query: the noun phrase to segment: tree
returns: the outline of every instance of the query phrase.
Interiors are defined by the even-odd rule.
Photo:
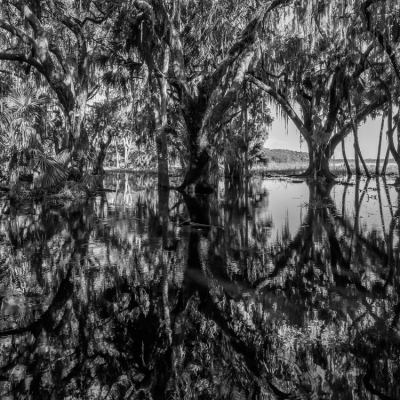
[[[323,176],[329,180],[333,179],[328,163],[336,147],[351,132],[351,120],[348,114],[342,122],[341,129],[334,132],[342,105],[357,92],[364,97],[354,121],[355,125],[370,115],[374,115],[387,101],[387,97],[382,90],[365,90],[365,81],[373,83],[369,75],[370,64],[365,61],[371,57],[375,65],[380,54],[374,43],[368,42],[362,37],[362,30],[357,28],[360,19],[357,14],[346,14],[346,18],[340,18],[344,11],[340,2],[318,7],[316,3],[310,2],[304,5],[297,4],[295,11],[286,16],[287,22],[294,25],[294,33],[281,32],[273,41],[265,42],[258,64],[248,76],[249,81],[267,93],[284,111],[297,127],[307,144],[309,155],[309,166],[304,176]],[[353,43],[356,37],[364,44],[362,54]],[[301,110],[302,118],[297,114],[294,101]],[[337,23],[343,26],[338,27],[335,21],[346,21]],[[333,19],[336,24],[330,24]],[[312,18],[307,19],[310,14]]]
[[[372,38],[377,39],[391,66],[391,70],[395,74],[390,73],[390,82],[384,82],[378,71],[375,78],[380,81],[383,86],[389,101],[388,131],[389,149],[394,159],[397,164],[400,176],[400,158],[399,152],[400,146],[400,133],[398,124],[397,146],[395,146],[393,137],[394,129],[392,129],[392,115],[393,99],[398,97],[398,93],[400,85],[400,64],[396,53],[399,49],[400,37],[400,9],[398,3],[390,0],[366,0],[360,4],[361,13],[364,19],[364,29],[369,33]],[[397,84],[393,84],[395,80]],[[397,182],[398,184],[400,177]]]
[[[56,95],[62,107],[65,123],[65,130],[61,149],[66,149],[70,152],[70,156],[79,157],[82,161],[85,155],[79,154],[80,148],[87,148],[87,140],[82,129],[82,125],[86,112],[86,104],[96,87],[91,80],[91,75],[96,38],[100,33],[98,26],[110,18],[114,6],[94,1],[79,3],[64,3],[54,0],[47,2],[34,1],[30,3],[21,1],[17,1],[5,4],[1,12],[0,29],[7,34],[13,44],[7,50],[0,53],[0,60],[23,63],[26,67],[27,74],[32,68],[45,78],[47,82]]]
[[[46,142],[40,133],[43,128],[43,114],[47,113],[45,107],[51,99],[42,91],[31,84],[23,84],[17,83],[9,90],[8,94],[0,99],[0,108],[2,112],[0,116],[0,135],[3,146],[1,156],[8,159],[7,173],[10,186],[10,198],[16,199],[18,190],[17,183],[21,181],[33,182],[36,189],[41,190],[58,184],[67,178],[67,173],[61,162],[47,153]],[[33,172],[37,175],[35,180]]]
[[[167,2],[159,0],[134,2],[136,8],[130,22],[131,42],[137,44],[151,74],[161,77],[166,76],[169,87],[174,90],[174,99],[179,105],[186,127],[189,150],[189,161],[185,179],[179,188],[183,189],[200,179],[209,160],[209,134],[217,130],[225,113],[232,107],[243,87],[244,77],[250,63],[256,53],[259,35],[262,33],[267,15],[278,7],[288,5],[290,1],[278,0],[270,1],[265,4],[255,4],[256,12],[251,8],[253,4],[218,3],[216,8],[195,2],[180,3],[175,7],[170,7]],[[167,75],[161,71],[149,50],[161,41],[169,48],[171,60]],[[225,18],[228,11],[236,11],[238,29],[228,33],[221,29],[221,18]],[[225,25],[232,31],[232,26],[227,19]],[[204,21],[208,16],[209,25],[204,27]],[[202,34],[205,32],[214,32],[213,36]],[[238,39],[232,40],[233,34],[238,34]],[[199,41],[200,37],[206,38],[205,42]],[[137,43],[140,36],[141,43]]]

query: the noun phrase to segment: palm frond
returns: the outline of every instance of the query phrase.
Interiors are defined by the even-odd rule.
[[[129,77],[128,72],[120,68],[117,69],[113,71],[107,71],[107,72],[103,74],[102,81],[106,86],[109,86],[115,89],[119,89],[123,91],[123,92],[127,92],[127,91],[129,87]]]
[[[69,161],[70,157],[70,152],[67,150],[63,150],[63,151],[53,157],[56,162],[62,165],[64,165]]]
[[[61,163],[57,162],[54,158],[47,156],[38,150],[34,149],[31,152],[35,159],[37,163],[37,167],[42,173],[35,181],[35,186],[36,186],[42,189],[59,184],[66,179],[68,175],[68,171]]]

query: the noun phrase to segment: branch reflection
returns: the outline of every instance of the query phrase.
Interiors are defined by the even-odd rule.
[[[252,180],[247,189],[224,181],[214,195],[194,197],[166,191],[156,192],[152,183],[125,175],[108,179],[103,185],[109,189],[88,202],[50,205],[30,204],[18,209],[4,202],[1,224],[0,396],[14,398],[131,398],[135,399],[204,398],[262,399],[267,398],[368,398],[372,395],[387,399],[398,398],[400,377],[399,303],[399,207],[393,211],[393,194],[400,201],[398,194],[380,178],[370,181],[330,185]],[[376,205],[377,226],[369,225],[370,205]],[[297,194],[284,199],[275,197],[279,190]],[[285,209],[289,201],[296,201],[297,206]]]

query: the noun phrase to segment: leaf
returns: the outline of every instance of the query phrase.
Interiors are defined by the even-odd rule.
[[[58,154],[54,156],[54,160],[60,164],[62,164],[64,165],[69,161],[70,157],[70,153],[68,150],[64,150]]]
[[[42,188],[42,189],[56,185],[67,179],[68,173],[67,169],[53,158],[45,155],[38,150],[34,149],[30,151],[34,157],[37,163],[37,166],[42,173],[42,174],[35,182],[35,186]]]

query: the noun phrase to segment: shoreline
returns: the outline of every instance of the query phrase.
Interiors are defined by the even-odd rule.
[[[256,174],[269,174],[292,175],[300,174],[306,170],[308,166],[308,162],[295,162],[279,163],[271,162],[265,166],[256,166],[251,169],[249,173]],[[156,168],[143,170],[139,169],[121,168],[104,168],[106,173],[124,173],[157,175],[158,172]],[[330,163],[331,172],[338,175],[347,175],[347,171],[344,163],[339,160],[332,160]],[[398,175],[397,163],[389,162],[387,166],[386,174],[387,176]],[[180,169],[174,168],[170,171],[169,176],[173,178],[181,177],[183,173]],[[375,175],[375,163],[370,162],[366,162],[368,168],[371,175]],[[354,160],[349,160],[349,164],[355,176],[355,165]],[[365,175],[361,164],[362,175]],[[381,169],[383,164],[383,160],[379,168]]]

